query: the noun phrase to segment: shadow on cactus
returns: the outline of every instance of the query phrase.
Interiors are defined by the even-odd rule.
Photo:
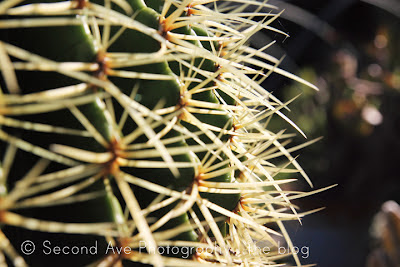
[[[280,254],[277,248],[279,238],[283,237],[290,248],[294,248],[282,222],[286,220],[298,220],[307,213],[298,213],[290,200],[321,191],[305,193],[284,191],[280,186],[296,179],[278,180],[273,177],[280,173],[301,173],[310,184],[310,180],[290,153],[315,141],[310,141],[298,147],[285,148],[291,135],[281,131],[275,133],[268,130],[269,118],[275,113],[302,133],[300,129],[279,111],[289,103],[282,103],[259,84],[274,71],[309,86],[314,86],[276,67],[280,61],[264,52],[273,42],[258,50],[245,45],[258,30],[265,29],[286,34],[268,25],[279,16],[273,6],[255,1],[132,0],[78,1],[29,1],[7,0],[0,3],[0,57],[1,69],[0,114],[1,166],[0,259],[3,263],[18,266],[98,266],[136,266],[149,264],[155,266],[271,266],[289,256],[293,257],[297,265],[301,265],[296,253]],[[276,166],[271,160],[279,157],[286,158],[286,164]],[[250,5],[254,11],[246,13]]]

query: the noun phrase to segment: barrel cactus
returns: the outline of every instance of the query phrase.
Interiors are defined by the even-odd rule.
[[[270,24],[280,16],[274,7],[264,2],[251,1],[141,0],[5,0],[0,3],[0,143],[1,147],[0,258],[3,264],[19,266],[202,266],[208,264],[230,266],[269,266],[282,262],[282,258],[292,256],[297,265],[301,265],[299,258],[293,249],[280,254],[277,248],[282,237],[290,248],[294,248],[282,221],[299,220],[306,213],[298,213],[291,200],[311,193],[284,191],[280,186],[296,179],[275,179],[281,173],[300,173],[312,184],[291,153],[314,141],[286,149],[292,135],[268,130],[269,118],[279,116],[301,132],[281,111],[291,102],[282,103],[260,84],[273,72],[310,86],[314,86],[279,68],[280,61],[265,52],[273,43],[256,50],[247,45],[251,36],[263,29],[285,34]]]

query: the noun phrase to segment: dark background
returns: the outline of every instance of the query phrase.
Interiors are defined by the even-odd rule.
[[[400,1],[379,0],[374,3],[357,0],[301,0],[295,1],[268,1],[285,10],[280,19],[272,25],[289,34],[289,38],[265,31],[258,34],[251,45],[261,47],[270,40],[277,39],[277,45],[267,51],[277,57],[286,56],[280,67],[302,77],[318,86],[321,91],[315,91],[273,74],[263,85],[286,102],[301,92],[300,97],[289,106],[291,112],[285,112],[305,133],[309,140],[322,136],[322,140],[293,154],[300,155],[298,160],[313,182],[316,189],[338,184],[335,188],[294,202],[304,211],[326,206],[323,211],[304,217],[301,226],[298,222],[286,223],[297,247],[309,246],[309,258],[301,260],[303,264],[315,263],[321,267],[340,266],[366,266],[367,256],[377,244],[370,233],[373,216],[387,200],[400,201],[400,178],[398,174],[400,141]],[[278,117],[271,125],[277,129],[287,128],[290,133],[295,131]],[[312,191],[304,181],[301,185],[291,189]],[[299,135],[292,145],[307,141]]]

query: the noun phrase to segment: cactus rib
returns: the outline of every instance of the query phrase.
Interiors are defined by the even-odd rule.
[[[281,257],[292,256],[297,265],[301,264],[283,224],[284,220],[298,220],[307,213],[299,213],[290,200],[313,193],[287,192],[281,186],[297,179],[277,180],[276,176],[281,173],[300,173],[312,187],[310,180],[291,153],[305,145],[287,148],[292,135],[268,130],[269,117],[277,115],[305,135],[282,111],[293,101],[282,102],[260,85],[273,72],[316,89],[313,85],[279,68],[280,61],[265,52],[273,42],[257,50],[246,45],[252,36],[263,29],[285,35],[271,25],[279,16],[274,7],[264,2],[245,0],[228,1],[208,0],[75,0],[67,1],[45,0],[5,0],[0,5],[0,179],[1,183],[0,212],[0,256],[6,255],[16,266],[43,266],[43,256],[38,252],[23,258],[14,250],[3,245],[10,241],[15,248],[26,238],[86,246],[95,243],[103,247],[130,247],[132,253],[61,256],[53,255],[45,258],[45,266],[89,264],[96,266],[126,265],[181,266],[269,266],[278,264]],[[284,237],[292,252],[280,256],[276,239]],[[258,248],[258,241],[263,241],[270,250],[267,254]],[[158,251],[169,246],[179,248],[179,253]],[[273,160],[286,157],[284,165]],[[144,241],[147,251],[140,250]],[[253,12],[245,11],[251,5]]]

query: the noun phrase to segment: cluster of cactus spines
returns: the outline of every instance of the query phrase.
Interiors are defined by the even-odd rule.
[[[286,35],[269,25],[279,16],[274,7],[264,2],[244,0],[228,1],[206,0],[75,0],[69,1],[7,0],[0,3],[0,139],[1,143],[0,254],[2,262],[11,261],[16,266],[49,262],[60,264],[60,258],[41,255],[25,257],[18,247],[24,239],[62,241],[77,245],[96,241],[118,247],[131,247],[132,253],[99,253],[90,258],[61,257],[62,261],[107,266],[131,262],[163,266],[202,266],[206,264],[230,266],[271,266],[284,257],[292,255],[297,265],[302,265],[293,249],[282,255],[277,251],[277,238],[283,236],[289,247],[294,248],[282,222],[286,220],[298,220],[307,213],[298,213],[290,200],[314,193],[283,191],[280,186],[296,179],[276,180],[276,175],[282,173],[301,173],[312,184],[291,153],[315,141],[311,141],[296,147],[286,148],[292,136],[283,130],[277,133],[268,130],[269,119],[274,115],[280,116],[301,132],[281,111],[291,102],[282,103],[260,85],[273,71],[314,88],[311,84],[278,68],[279,60],[265,53],[273,42],[257,50],[246,45],[251,36],[263,29]],[[173,253],[160,253],[159,247],[191,248],[190,257]],[[259,248],[260,240],[269,248],[268,252]],[[147,252],[138,250],[145,243]]]

